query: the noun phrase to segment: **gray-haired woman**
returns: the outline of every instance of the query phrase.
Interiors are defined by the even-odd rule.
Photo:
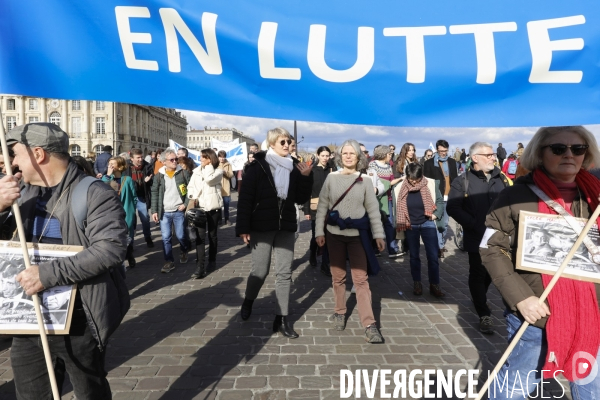
[[[244,301],[241,308],[241,317],[244,321],[250,317],[253,304],[269,272],[271,260],[271,254],[275,251],[276,295],[276,316],[272,330],[290,338],[297,338],[298,334],[293,329],[287,320],[289,304],[295,234],[297,227],[296,205],[309,201],[313,182],[312,167],[293,159],[290,155],[291,134],[283,128],[274,128],[267,133],[268,152],[261,151],[254,155],[255,161],[246,167],[244,189],[240,194],[238,204],[238,213],[236,223],[236,234],[242,238],[246,244],[250,244],[252,251],[252,268],[247,284]]]
[[[343,330],[345,326],[346,301],[345,297],[346,267],[346,257],[349,257],[353,283],[356,288],[356,298],[361,323],[365,329],[366,339],[369,343],[379,343],[383,340],[377,328],[371,304],[371,292],[369,287],[367,269],[369,260],[376,260],[369,239],[365,240],[365,229],[357,229],[353,227],[366,226],[376,240],[379,251],[385,248],[385,236],[381,221],[378,202],[371,179],[362,179],[362,175],[359,171],[366,168],[368,162],[360,149],[359,143],[354,140],[347,140],[336,151],[336,163],[342,170],[330,173],[327,177],[320,193],[316,217],[316,241],[319,246],[323,246],[326,241],[330,252],[330,264],[335,301],[335,310],[331,319],[336,330]],[[352,221],[352,228],[343,225]],[[327,233],[324,227],[327,216]],[[337,220],[337,225],[332,223]]]

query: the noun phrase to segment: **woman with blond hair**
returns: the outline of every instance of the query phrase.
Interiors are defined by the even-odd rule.
[[[311,166],[293,159],[290,155],[291,136],[288,131],[282,128],[274,128],[267,133],[268,151],[261,151],[254,155],[255,161],[247,166],[244,178],[244,189],[240,194],[238,202],[238,212],[236,224],[236,234],[242,238],[246,244],[250,244],[252,255],[252,269],[248,278],[244,301],[241,308],[241,318],[246,321],[251,315],[253,304],[269,273],[272,253],[275,253],[275,274],[276,314],[272,330],[290,338],[295,338],[299,336],[288,323],[289,303],[295,235],[297,228],[296,204],[302,204],[309,200],[313,181]]]
[[[107,173],[102,177],[102,181],[106,183],[118,193],[124,208],[126,217],[125,218],[129,232],[127,252],[126,257],[130,268],[134,268],[137,263],[133,254],[133,243],[136,225],[136,211],[137,197],[134,183],[130,176],[123,175],[123,171],[127,168],[127,161],[122,157],[118,156],[108,159]]]
[[[519,159],[520,165],[531,172],[515,181],[513,186],[507,187],[500,193],[486,219],[486,232],[480,246],[480,252],[483,263],[504,300],[509,342],[526,320],[530,324],[501,369],[495,382],[502,382],[504,386],[512,389],[521,376],[528,376],[522,397],[534,392],[543,378],[547,379],[561,373],[569,381],[573,398],[585,400],[597,399],[600,392],[600,375],[594,372],[589,363],[600,356],[600,284],[560,277],[544,303],[538,300],[553,276],[515,269],[516,257],[525,238],[520,237],[519,216],[524,211],[568,217],[589,218],[599,205],[600,181],[587,170],[600,163],[600,153],[594,135],[582,126],[540,127]],[[490,399],[511,398],[506,391],[497,387],[489,389]],[[581,358],[579,354],[587,354],[590,359]]]
[[[361,324],[365,330],[366,340],[370,343],[381,343],[383,339],[377,327],[371,303],[371,293],[368,280],[368,273],[377,274],[379,266],[371,245],[372,239],[376,240],[379,252],[385,248],[385,234],[382,226],[378,200],[371,180],[360,171],[367,167],[367,160],[360,148],[359,143],[354,140],[347,140],[336,151],[336,163],[341,169],[328,175],[320,192],[316,218],[316,241],[319,246],[327,244],[330,256],[330,266],[335,302],[335,308],[331,320],[336,330],[345,330],[346,297],[346,260],[349,259],[352,278],[356,292],[356,298]]]

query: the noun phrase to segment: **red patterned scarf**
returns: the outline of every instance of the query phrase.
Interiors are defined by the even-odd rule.
[[[409,212],[408,213],[407,198],[409,192],[415,192],[419,191],[421,194],[424,206],[424,211],[426,216],[430,217],[436,209],[435,203],[430,192],[427,188],[427,179],[423,177],[417,184],[413,185],[407,180],[402,184],[397,200],[397,222],[396,229],[399,231],[404,231],[411,228]]]
[[[551,378],[556,371],[562,370],[565,377],[570,381],[586,377],[593,370],[588,362],[575,354],[582,351],[596,357],[600,344],[600,313],[598,306],[595,287],[593,283],[574,280],[561,276],[548,297],[551,313],[546,324],[546,333],[548,345],[548,352],[546,356],[546,363],[543,368],[545,377]],[[593,209],[599,206],[598,197],[600,193],[600,181],[588,172],[582,169],[576,176],[577,187],[584,193],[584,200]],[[535,169],[533,175],[534,183],[550,197],[572,214],[565,204],[557,187],[541,169]],[[557,214],[541,198],[538,202],[538,213]],[[553,276],[542,274],[543,283],[546,288]],[[549,361],[553,352],[555,358]],[[584,367],[587,362],[588,368]],[[600,217],[598,223],[600,227]]]

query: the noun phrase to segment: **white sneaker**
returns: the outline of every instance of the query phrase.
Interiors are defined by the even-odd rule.
[[[356,294],[356,288],[354,284],[351,289],[351,294]]]

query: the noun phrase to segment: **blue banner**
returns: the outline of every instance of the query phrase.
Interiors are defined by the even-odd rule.
[[[247,116],[341,123],[406,126],[526,126],[600,123],[600,3],[588,0],[488,0],[359,1],[355,0],[224,1],[196,0],[20,0],[3,2],[0,15],[0,92],[53,98],[107,100]]]

